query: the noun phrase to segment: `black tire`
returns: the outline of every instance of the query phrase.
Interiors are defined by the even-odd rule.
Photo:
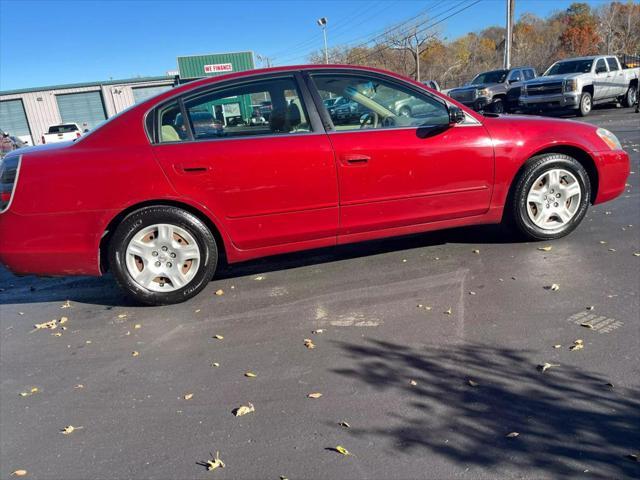
[[[119,286],[131,297],[138,302],[148,305],[165,305],[183,302],[194,296],[204,289],[215,273],[218,261],[218,248],[213,234],[201,220],[192,214],[182,209],[171,206],[149,206],[133,212],[126,216],[118,226],[110,240],[108,257],[110,267]],[[181,288],[167,292],[157,292],[146,288],[137,283],[129,273],[126,264],[126,249],[134,235],[144,228],[156,224],[169,224],[177,226],[187,231],[195,240],[200,251],[200,263],[195,274],[191,280]]]
[[[493,113],[500,114],[505,113],[505,105],[502,99],[498,99],[494,100],[490,105],[490,111]]]
[[[591,187],[589,177],[584,167],[575,159],[565,154],[549,153],[530,158],[517,179],[506,207],[505,218],[520,233],[527,239],[534,240],[545,240],[561,238],[574,230],[581,222],[586,214],[591,199]],[[544,229],[535,224],[529,215],[527,200],[528,194],[535,181],[545,172],[555,168],[561,168],[568,171],[574,175],[581,189],[581,197],[579,205],[572,218],[564,225],[555,229]]]
[[[638,91],[637,92],[637,87],[633,85],[631,85],[628,89],[622,100],[623,106],[628,108],[632,107],[636,104]]]
[[[592,103],[592,95],[588,92],[583,92],[580,98],[579,106],[578,111],[578,116],[583,117],[588,116],[591,111],[593,106]]]

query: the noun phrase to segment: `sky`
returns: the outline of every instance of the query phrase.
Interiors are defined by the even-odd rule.
[[[176,69],[176,56],[249,50],[269,58],[274,65],[305,63],[310,53],[323,47],[322,32],[315,22],[320,16],[328,19],[327,33],[329,46],[356,45],[368,40],[393,25],[421,14],[428,15],[444,37],[452,39],[471,31],[477,31],[492,25],[505,25],[505,0],[253,0],[0,0],[0,90],[159,75]],[[567,7],[575,0],[516,0],[515,18],[526,12],[544,16]],[[608,0],[585,0],[595,8]]]

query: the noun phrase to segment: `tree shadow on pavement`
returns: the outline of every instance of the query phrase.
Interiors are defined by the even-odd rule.
[[[418,348],[374,340],[364,345],[339,343],[354,363],[353,368],[334,370],[339,374],[368,385],[379,391],[396,392],[406,403],[376,426],[350,430],[356,435],[386,438],[398,452],[428,451],[465,467],[482,467],[490,470],[507,469],[558,478],[569,475],[582,475],[585,470],[613,478],[628,477],[639,478],[640,464],[626,457],[640,447],[640,391],[608,387],[606,378],[564,364],[542,373],[537,367],[533,352],[471,344]],[[519,437],[507,438],[509,432],[519,432]],[[409,384],[409,378],[417,380],[416,387]],[[478,383],[474,388],[468,380]]]

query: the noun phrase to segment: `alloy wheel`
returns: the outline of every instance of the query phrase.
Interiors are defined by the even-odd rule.
[[[539,176],[530,189],[527,196],[527,214],[533,223],[544,230],[553,230],[564,226],[574,217],[580,206],[582,195],[582,189],[575,175],[564,169],[550,169]]]

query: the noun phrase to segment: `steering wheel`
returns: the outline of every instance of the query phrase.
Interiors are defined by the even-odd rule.
[[[370,128],[377,128],[379,123],[379,115],[375,112],[372,111],[363,115],[360,122],[360,129],[368,128],[367,124],[370,124]]]

